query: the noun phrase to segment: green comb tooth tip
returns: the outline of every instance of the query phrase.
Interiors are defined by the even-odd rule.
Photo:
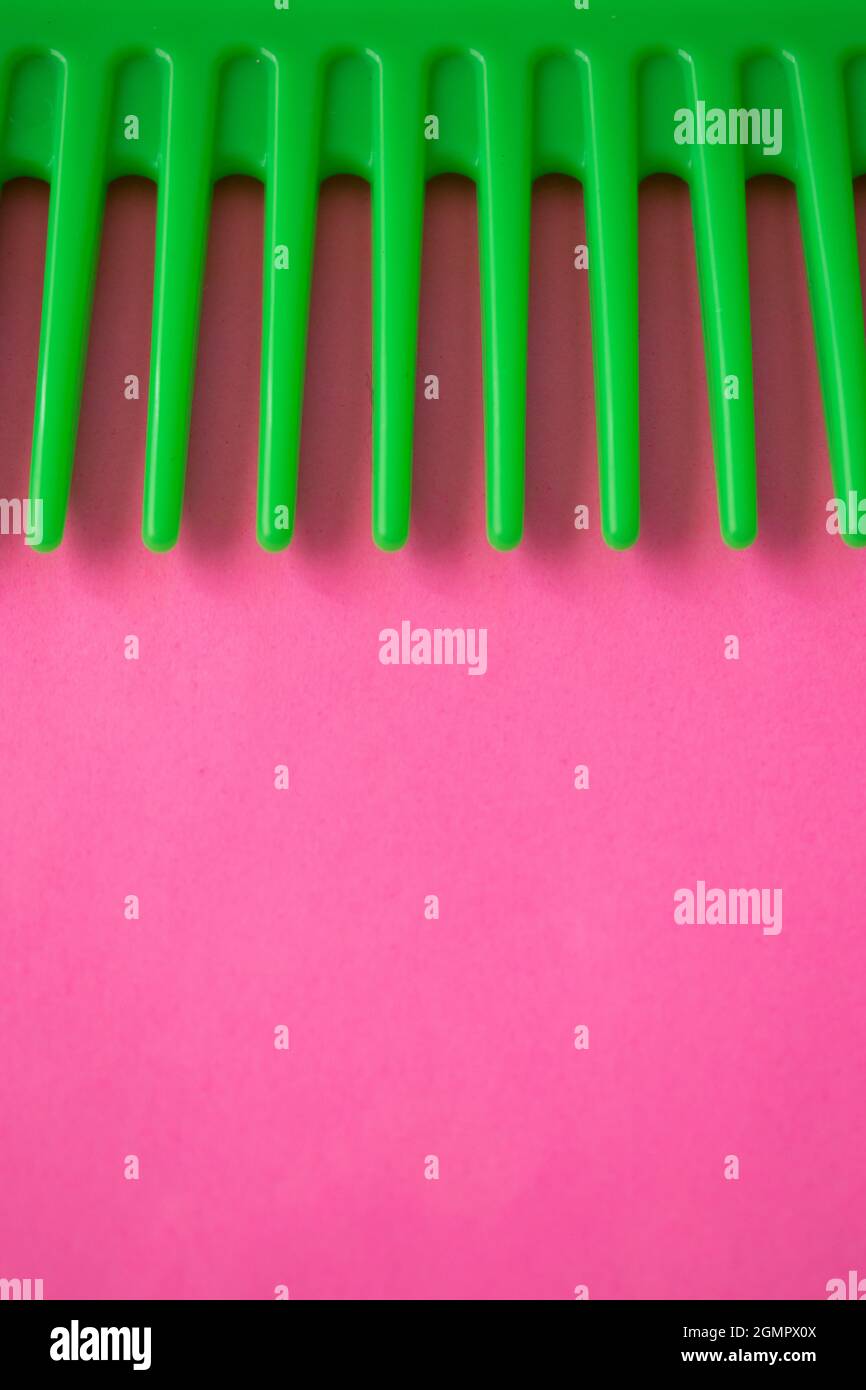
[[[482,58],[481,146],[478,201],[485,427],[487,463],[487,525],[490,544],[505,551],[520,543],[524,514],[531,193],[531,75],[526,63],[498,57]]]
[[[375,151],[372,196],[373,238],[373,480],[372,491],[373,533],[376,543],[385,550],[398,550],[408,539],[411,502],[414,411],[424,198],[424,150],[423,127],[426,74],[397,55],[387,54],[379,64],[377,109],[374,125]]]
[[[347,0],[152,0],[131,8],[110,0],[0,2],[0,177],[39,176],[51,184],[30,491],[43,502],[43,551],[61,543],[68,506],[106,186],[127,173],[155,178],[158,189],[151,365],[142,533],[154,551],[175,545],[181,525],[212,189],[217,177],[250,173],[265,183],[259,470],[256,531],[263,548],[280,552],[294,535],[317,203],[321,179],[342,172],[368,177],[372,190],[372,532],[382,549],[398,550],[409,537],[425,180],[447,170],[477,180],[488,538],[501,551],[520,544],[524,521],[527,344],[532,182],[539,175],[557,171],[583,182],[586,208],[602,532],[610,547],[634,545],[640,530],[638,287],[638,187],[646,173],[671,172],[690,183],[721,535],[734,549],[748,546],[757,533],[754,397],[745,184],[755,173],[780,173],[796,181],[834,488],[838,498],[866,497],[866,350],[852,179],[866,171],[866,13],[861,0],[837,0],[819,16],[812,0],[779,3],[594,0],[582,9],[566,0],[384,0],[370,7]],[[754,149],[755,139],[679,138],[710,110],[742,117],[785,116],[776,149]]]
[[[58,65],[58,134],[49,210],[30,490],[31,496],[43,500],[43,539],[39,549],[50,550],[62,542],[72,475],[104,205],[104,169],[99,159],[105,143],[107,96],[105,87],[81,58]]]
[[[638,277],[638,187],[636,90],[633,71],[626,62],[590,59],[585,72],[585,108],[590,150],[584,185],[590,262],[590,303],[596,399],[602,528],[607,544],[622,550],[636,543],[640,528]]]
[[[754,541],[757,530],[756,452],[745,180],[742,149],[733,145],[701,145],[695,148],[692,175],[693,220],[704,338],[711,426],[716,469],[720,528],[727,545],[744,549]],[[740,107],[735,76],[724,61],[709,60],[691,64],[692,98],[724,111]]]
[[[155,552],[170,549],[176,542],[180,531],[196,365],[198,333],[212,191],[214,99],[214,71],[191,60],[172,58],[165,85],[163,152],[158,191],[153,319],[143,517],[143,540]]]
[[[308,327],[318,194],[318,166],[321,113],[321,71],[317,64],[297,61],[281,53],[271,64],[270,139],[266,162],[260,444],[258,506],[258,540],[265,549],[276,552],[288,546],[294,534]]]
[[[798,194],[818,360],[836,496],[847,499],[851,492],[866,499],[866,349],[851,164],[841,73],[836,67],[807,57],[789,59],[798,146],[801,155]],[[856,544],[859,537],[849,537]]]

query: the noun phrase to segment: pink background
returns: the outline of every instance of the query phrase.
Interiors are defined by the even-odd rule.
[[[572,261],[584,229],[580,192],[563,181],[542,184],[536,202],[526,544],[514,555],[495,555],[483,540],[482,431],[474,192],[455,180],[430,191],[419,371],[441,375],[441,401],[419,401],[413,541],[403,555],[380,555],[369,540],[369,200],[360,183],[328,186],[321,211],[297,542],[285,557],[265,556],[254,544],[261,193],[242,181],[217,190],[183,540],[172,555],[149,556],[138,541],[146,404],[124,401],[123,376],[147,373],[154,199],[142,184],[112,190],[67,541],[52,557],[0,538],[3,620],[0,845],[0,1277],[44,1278],[46,1298],[270,1298],[285,1283],[294,1299],[569,1299],[585,1283],[592,1298],[824,1298],[827,1279],[866,1273],[863,838],[864,559],[824,533],[830,484],[793,192],[763,184],[751,196],[762,535],[751,553],[728,553],[718,538],[687,192],[662,180],[645,189],[642,215],[643,539],[631,554],[610,554],[599,540],[587,283]],[[6,191],[0,226],[0,496],[26,496],[46,196],[25,184]],[[407,618],[419,626],[488,627],[489,673],[381,667],[377,633]],[[674,926],[672,892],[697,883],[783,888],[784,928]],[[590,504],[592,534],[574,532],[573,508]],[[741,1181],[723,1180],[725,1155],[740,1156]],[[590,765],[590,791],[572,789],[577,763]],[[125,635],[140,637],[141,661],[123,660]],[[441,920],[424,921],[424,897],[440,895]],[[291,790],[273,790],[277,763],[290,765]],[[290,1052],[273,1049],[275,1025],[289,1025]],[[740,637],[740,662],[722,659],[727,634]],[[141,896],[141,921],[123,919],[129,893]],[[590,1027],[590,1050],[574,1050],[575,1025]],[[440,1157],[440,1181],[424,1180],[426,1155]],[[124,1156],[135,1153],[142,1178],[124,1180]]]

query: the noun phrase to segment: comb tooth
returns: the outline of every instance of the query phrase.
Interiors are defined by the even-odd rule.
[[[507,550],[520,542],[524,521],[527,352],[529,281],[531,192],[531,122],[530,85],[526,72],[485,59],[483,81],[483,135],[479,187],[479,221],[487,490],[487,525],[490,544]]]
[[[176,543],[180,527],[194,383],[201,298],[211,197],[213,94],[212,82],[195,69],[172,60],[169,72],[165,131],[159,183],[148,425],[144,495],[143,540],[151,550],[167,550]]]
[[[853,193],[853,176],[847,137],[847,116],[838,75],[806,60],[792,65],[793,88],[798,145],[798,198],[833,478],[837,496],[847,501],[850,492],[866,497],[866,352]],[[866,538],[851,533],[845,537],[849,544],[864,545]]]
[[[278,551],[289,545],[294,531],[305,373],[306,350],[318,190],[318,140],[320,97],[319,73],[311,66],[290,66],[282,59],[274,71],[273,102],[273,142],[269,152],[266,182],[261,407],[258,512],[258,538],[267,550]]]
[[[90,69],[70,60],[64,69],[57,155],[51,186],[30,488],[32,496],[43,502],[43,534],[38,549],[50,550],[62,542],[74,459],[105,195],[104,168],[100,155],[104,148],[107,113],[107,85],[95,81]]]
[[[692,205],[721,530],[727,544],[742,548],[754,542],[757,529],[754,399],[745,183],[742,148],[735,145],[700,145],[693,148]],[[730,109],[737,107],[736,88],[724,68],[708,65],[693,70],[695,100],[704,96],[708,106]],[[726,383],[732,376],[737,378],[737,396]]]
[[[388,551],[401,547],[408,537],[411,501],[414,405],[424,200],[423,84],[416,69],[386,58],[380,68],[379,102],[376,122],[377,156],[373,192],[373,534],[377,544]]]
[[[636,92],[633,74],[624,68],[616,72],[594,62],[588,68],[587,97],[587,127],[591,134],[585,183],[585,199],[590,258],[590,296],[597,417],[602,527],[608,545],[626,549],[637,540],[640,522],[638,304],[638,193]]]

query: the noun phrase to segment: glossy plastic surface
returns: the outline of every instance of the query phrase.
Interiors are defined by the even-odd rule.
[[[180,529],[211,191],[214,181],[233,172],[260,178],[266,190],[258,536],[265,548],[280,550],[294,529],[307,331],[318,185],[336,172],[354,173],[371,181],[373,215],[373,534],[380,547],[397,549],[409,535],[418,310],[425,179],[447,171],[468,175],[478,184],[489,540],[503,550],[520,542],[523,520],[530,209],[532,179],[555,171],[582,180],[586,198],[603,529],[609,544],[626,548],[638,538],[640,514],[638,364],[638,185],[651,172],[678,174],[691,185],[722,534],[731,546],[749,545],[757,530],[754,409],[744,181],[755,174],[778,173],[797,185],[836,495],[866,497],[866,357],[852,180],[866,171],[866,5],[854,0],[706,0],[259,0],[178,0],[129,6],[114,0],[0,0],[0,176],[48,178],[51,192],[31,488],[44,501],[44,550],[60,543],[66,517],[106,185],[127,173],[154,178],[159,192],[143,535],[153,550],[171,548]],[[780,114],[782,146],[769,157],[759,143],[677,143],[677,111],[747,110]]]

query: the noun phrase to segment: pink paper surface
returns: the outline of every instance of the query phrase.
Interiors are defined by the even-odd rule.
[[[370,542],[369,194],[356,182],[326,188],[320,220],[297,539],[286,556],[263,555],[254,544],[262,196],[245,182],[219,189],[214,219],[184,528],[177,551],[154,557],[138,541],[146,403],[124,400],[124,376],[147,373],[154,200],[142,185],[122,185],[110,198],[67,540],[51,557],[0,537],[3,691],[0,908],[0,1277],[43,1278],[45,1298],[270,1298],[284,1284],[293,1299],[572,1299],[579,1284],[595,1299],[824,1298],[828,1279],[866,1272],[863,837],[864,558],[825,534],[830,482],[793,191],[769,183],[750,193],[762,534],[750,553],[727,552],[718,536],[688,196],[675,184],[654,180],[641,204],[644,535],[630,554],[607,552],[599,536],[587,278],[572,262],[585,233],[580,192],[561,181],[541,186],[534,211],[527,541],[514,555],[492,553],[483,537],[483,454],[474,193],[454,180],[430,192],[419,374],[441,376],[441,400],[419,398],[413,537],[404,554],[380,555]],[[0,496],[26,496],[46,202],[41,189],[9,191],[0,220]],[[488,629],[488,671],[381,665],[378,633],[401,624]],[[675,925],[673,893],[697,884],[783,889],[784,927]],[[573,529],[578,504],[590,506],[590,534]],[[140,896],[140,921],[124,920],[126,895]],[[575,766],[589,766],[590,790],[574,790]],[[276,765],[290,767],[289,791],[274,790]],[[140,660],[124,660],[126,636],[140,638]],[[729,635],[740,638],[740,661],[723,659]],[[274,1049],[276,1026],[290,1028],[289,1051]],[[140,1180],[123,1177],[127,1155],[139,1157]],[[723,1176],[728,1155],[740,1158],[740,1180]],[[440,920],[423,915],[430,894],[440,896]]]

